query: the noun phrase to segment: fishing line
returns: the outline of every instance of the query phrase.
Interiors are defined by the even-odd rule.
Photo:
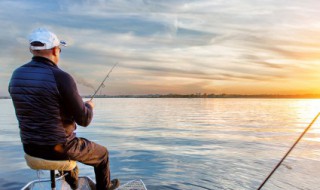
[[[311,127],[317,119],[319,117],[320,113],[320,112],[319,112],[308,126],[299,137],[287,152],[285,155],[275,167],[268,176],[259,187],[257,190],[260,190],[269,179],[282,163],[294,148],[299,142],[305,134]]]
[[[95,96],[98,91],[99,91],[102,86],[104,86],[104,82],[105,82],[108,77],[109,79],[109,76],[112,71],[118,63],[116,63],[110,70],[106,76],[97,89],[91,97],[90,101],[92,101],[92,100]]]

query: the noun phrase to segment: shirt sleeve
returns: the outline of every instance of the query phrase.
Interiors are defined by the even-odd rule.
[[[92,119],[93,115],[93,108],[88,104],[84,103],[81,96],[79,95],[77,87],[75,82],[71,75],[59,69],[58,69],[54,71],[54,72],[59,92],[62,98],[62,103],[65,114],[72,118],[77,124],[84,127],[89,125]]]

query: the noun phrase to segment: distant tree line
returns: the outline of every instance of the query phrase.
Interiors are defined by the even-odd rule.
[[[291,95],[271,94],[259,94],[255,95],[235,94],[223,94],[225,93],[219,94],[195,93],[197,94],[164,94],[166,95],[161,94],[157,94],[139,95],[96,95],[95,98],[301,98],[299,99],[306,98],[304,99],[310,98],[317,99],[315,98],[320,98],[320,94],[303,94]],[[0,99],[10,99],[10,97],[8,96],[0,96]],[[91,96],[82,96],[85,98],[91,98]]]
[[[304,94],[290,95],[270,94],[258,94],[254,95],[236,94],[223,94],[225,93],[219,94],[195,93],[197,94],[164,94],[166,95],[161,94],[157,94],[139,95],[96,95],[95,99],[96,98],[320,98],[320,94]],[[83,96],[86,98],[90,98],[92,96]]]

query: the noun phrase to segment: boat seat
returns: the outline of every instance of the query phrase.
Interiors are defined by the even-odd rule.
[[[54,190],[56,189],[55,176],[55,170],[64,171],[70,171],[74,169],[77,165],[76,166],[76,161],[72,160],[48,160],[31,156],[27,154],[25,154],[25,159],[27,164],[31,169],[38,170],[50,170],[51,189]]]
[[[72,160],[48,160],[31,156],[27,154],[25,154],[25,159],[27,163],[27,164],[31,169],[38,170],[54,170],[69,171],[75,168],[76,166],[76,161]]]

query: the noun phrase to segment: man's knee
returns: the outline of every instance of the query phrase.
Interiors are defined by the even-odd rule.
[[[107,148],[101,145],[99,145],[97,144],[98,147],[97,148],[98,151],[97,151],[100,155],[101,162],[106,163],[108,163],[109,159],[109,152]]]
[[[109,152],[107,148],[106,147],[102,147],[105,149],[104,153],[105,151],[104,160],[107,160],[108,162],[109,158]]]

